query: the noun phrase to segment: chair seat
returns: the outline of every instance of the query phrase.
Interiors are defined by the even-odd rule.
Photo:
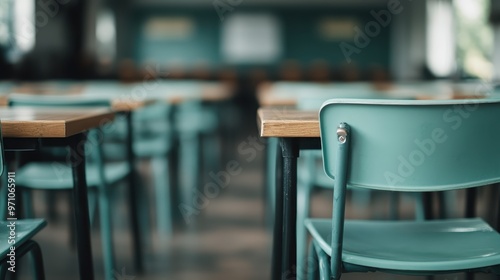
[[[14,246],[18,247],[25,242],[33,237],[37,233],[46,225],[46,221],[42,219],[25,219],[21,220],[16,220],[15,223],[16,242]],[[7,241],[10,234],[10,230],[8,225],[10,225],[10,221],[0,221],[0,240],[3,240],[0,243],[0,260],[4,258],[10,251],[10,247],[14,244],[9,244]]]
[[[60,163],[34,162],[25,165],[18,170],[16,176],[16,182],[19,186],[37,189],[69,189],[73,188],[73,181],[72,172],[70,166]],[[127,162],[117,162],[115,163],[107,163],[104,167],[106,182],[111,184],[123,179],[131,172]],[[87,164],[86,174],[87,184],[90,187],[97,187],[100,183],[97,165],[91,164]]]
[[[439,220],[427,221],[370,221],[352,220],[346,221],[344,231],[344,244],[342,256],[342,262],[361,266],[392,270],[429,271],[450,271],[486,267],[500,264],[500,235],[481,219],[470,219]],[[323,251],[331,257],[331,236],[332,222],[328,219],[309,219],[304,223]]]
[[[137,157],[142,158],[153,157],[161,155],[167,155],[170,150],[172,145],[170,139],[163,137],[157,137],[153,139],[146,139],[138,141],[134,145],[134,152],[136,153]]]
[[[172,148],[172,142],[170,138],[161,136],[162,137],[156,137],[140,139],[135,140],[133,144],[134,154],[139,158],[148,158],[160,156],[164,156],[168,154]],[[104,150],[105,158],[113,160],[125,160],[127,155],[126,148],[123,143],[104,143]]]
[[[212,132],[217,129],[218,125],[218,121],[216,111],[205,108],[196,108],[196,110],[192,110],[185,112],[180,113],[177,117],[176,126],[177,130],[181,132],[197,132],[208,133]]]

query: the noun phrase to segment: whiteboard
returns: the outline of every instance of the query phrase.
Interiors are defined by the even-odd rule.
[[[232,14],[223,21],[221,40],[221,45],[222,59],[227,63],[253,63],[258,64],[275,62],[280,59],[282,52],[282,45],[280,24],[278,19],[270,14]]]

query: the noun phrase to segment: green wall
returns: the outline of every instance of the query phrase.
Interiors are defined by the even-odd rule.
[[[207,8],[167,9],[163,8],[159,9],[144,8],[136,12],[133,17],[135,29],[132,35],[134,46],[135,59],[140,63],[152,62],[166,65],[174,61],[179,62],[187,68],[201,62],[208,63],[210,68],[216,68],[224,65],[220,51],[220,40],[222,24],[215,10]],[[334,18],[352,18],[356,20],[360,28],[364,29],[367,22],[372,21],[371,9],[365,9],[343,10],[331,8],[287,8],[245,9],[241,7],[235,7],[234,13],[269,13],[275,15],[281,22],[283,54],[282,60],[293,59],[298,61],[303,65],[308,65],[315,59],[325,59],[332,65],[339,68],[348,64],[339,46],[342,41],[355,45],[350,39],[335,40],[327,40],[322,37],[317,30],[318,20],[325,17]],[[163,17],[169,17],[178,16],[191,18],[194,23],[194,31],[189,38],[170,40],[150,40],[143,33],[142,28],[145,22],[151,17]],[[389,60],[390,42],[389,37],[391,25],[380,28],[380,33],[371,39],[370,44],[351,56],[353,63],[361,70],[368,69],[374,65],[389,68]],[[276,68],[281,61],[277,61],[263,66],[269,68]],[[240,69],[245,69],[251,65],[235,65]],[[228,16],[230,12],[224,15]]]

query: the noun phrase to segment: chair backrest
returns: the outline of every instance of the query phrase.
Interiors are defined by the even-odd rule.
[[[479,186],[500,181],[500,103],[500,99],[454,100],[419,100],[332,99],[326,102],[322,107],[319,114],[321,138],[325,172],[330,178],[335,178],[332,220],[331,245],[332,250],[330,268],[333,278],[338,277],[341,271],[346,189],[347,185],[375,189],[399,191],[437,191]]]
[[[371,100],[338,99],[326,101],[320,111],[320,126],[325,172],[333,179],[339,164],[347,164],[346,184],[353,186],[385,190],[416,191],[438,191],[480,186],[500,181],[500,99],[454,100],[424,100],[420,101],[398,100]],[[337,128],[340,123],[346,123],[350,130],[347,140],[349,145],[348,164],[337,159],[339,144]]]

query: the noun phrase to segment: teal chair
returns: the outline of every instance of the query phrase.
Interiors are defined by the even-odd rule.
[[[0,228],[0,279],[5,279],[10,266],[12,265],[7,262],[11,261],[11,246],[15,246],[15,260],[16,264],[19,263],[21,257],[22,257],[28,253],[30,253],[33,259],[33,279],[41,280],[45,279],[42,254],[40,247],[35,241],[31,240],[35,235],[37,233],[45,227],[46,223],[43,219],[32,219],[16,220],[14,221],[15,225],[15,243],[7,242],[11,236],[11,230],[9,227],[13,221],[8,220],[4,220],[7,208],[8,182],[8,177],[6,173],[6,166],[4,162],[3,144],[0,138],[0,176],[2,176],[2,184],[0,187],[0,196],[1,198],[0,207],[2,207],[1,215]]]
[[[175,128],[178,136],[180,149],[180,167],[181,201],[187,205],[191,204],[193,195],[201,183],[200,176],[203,159],[212,163],[210,172],[218,169],[213,167],[217,164],[217,158],[220,154],[214,133],[218,127],[218,121],[216,113],[212,108],[207,108],[200,100],[188,100],[178,105],[175,116]],[[200,159],[202,144],[204,149],[203,157]],[[190,223],[191,219],[185,221]]]
[[[16,264],[19,263],[21,257],[22,257],[28,253],[30,253],[33,259],[33,279],[41,280],[45,279],[42,254],[40,247],[35,241],[31,240],[33,236],[46,226],[46,222],[41,219],[24,219],[16,221],[16,233],[15,244],[16,248],[15,252],[16,256]],[[10,261],[10,248],[12,245],[7,242],[10,235],[9,227],[10,221],[0,221],[0,240],[3,240],[0,244],[0,279],[5,280],[10,264],[7,262]],[[18,273],[17,269],[14,273]]]
[[[151,163],[154,192],[154,198],[156,206],[156,223],[160,238],[172,234],[173,226],[171,206],[172,199],[169,169],[170,163],[167,158],[173,147],[171,117],[173,113],[172,106],[166,102],[159,102],[134,111],[132,119],[134,129],[133,142],[133,150],[137,159],[147,160]],[[100,98],[104,95],[108,97],[123,97],[139,99],[164,100],[169,93],[179,87],[183,88],[190,85],[189,83],[175,83],[172,89],[169,84],[159,81],[144,83],[122,83],[112,80],[86,82],[82,94],[91,99]],[[114,160],[123,160],[126,153],[124,143],[127,133],[127,125],[125,121],[116,120],[116,129],[107,135],[107,140],[104,145],[104,151],[105,157]],[[142,208],[143,212],[141,221],[144,228],[148,228],[149,214],[149,208]],[[147,204],[147,199],[141,196],[141,200]]]
[[[322,163],[322,152],[319,150],[305,150],[301,152],[298,164],[297,210],[297,279],[305,279],[306,275],[306,270],[307,232],[304,222],[309,216],[311,197],[312,190],[316,187],[327,189],[333,189],[333,180],[324,174]],[[386,99],[386,96],[374,91],[364,84],[347,85],[336,87],[327,87],[320,85],[314,86],[311,84],[306,87],[297,90],[297,108],[301,110],[313,110],[318,111],[323,103],[328,99],[345,97],[361,99]],[[356,208],[366,208],[370,205],[371,194],[370,190],[359,188],[351,188],[352,201]],[[390,202],[390,216],[393,220],[398,218],[398,214],[399,198],[396,193],[391,193]],[[417,198],[416,209],[416,219],[423,219],[424,213],[424,209],[421,199]]]
[[[138,159],[149,159],[151,168],[156,208],[156,223],[159,234],[164,237],[172,234],[173,230],[173,224],[171,207],[172,201],[172,190],[170,182],[170,166],[169,155],[172,151],[173,147],[172,134],[173,129],[170,120],[172,112],[172,108],[168,103],[161,102],[138,111],[134,113],[133,120],[134,127],[139,129],[134,135],[134,151]]]
[[[137,159],[149,161],[152,173],[152,182],[154,189],[154,197],[156,213],[156,225],[161,238],[171,235],[173,230],[172,212],[171,210],[172,196],[169,169],[170,171],[170,164],[168,156],[173,147],[172,134],[173,129],[170,120],[172,112],[172,106],[163,102],[159,102],[136,111],[132,116],[132,120],[134,129],[133,140],[133,150]],[[124,160],[126,153],[125,146],[123,145],[126,135],[126,124],[124,121],[116,120],[117,129],[112,134],[108,136],[104,144],[104,154],[106,159],[119,160]],[[149,213],[149,209],[144,208],[142,220],[146,228]]]
[[[311,252],[315,252],[308,276],[315,277],[319,271],[320,279],[340,279],[342,273],[380,271],[399,274],[432,275],[440,273],[471,272],[475,271],[500,273],[500,235],[480,218],[419,221],[344,220],[346,186],[392,191],[411,192],[441,191],[476,187],[500,182],[500,100],[492,99],[437,101],[369,100],[336,99],[325,102],[319,113],[321,137],[325,173],[331,178],[335,178],[332,219],[306,219],[306,226],[313,239]]]
[[[131,170],[126,162],[122,161],[105,163],[103,159],[102,141],[103,133],[98,129],[90,130],[87,136],[86,151],[88,151],[86,173],[90,196],[89,202],[91,203],[93,193],[97,195],[102,243],[105,279],[112,280],[115,266],[115,260],[112,235],[111,202],[111,193],[110,186],[125,180],[129,175]],[[23,188],[27,194],[31,190],[67,190],[73,188],[73,183],[71,167],[64,163],[64,157],[62,161],[40,162],[30,162],[20,167],[16,172],[17,186]],[[110,106],[109,101],[102,99],[90,99],[84,100],[77,98],[57,96],[18,95],[14,94],[9,97],[10,106],[49,106],[82,107]],[[66,151],[50,149],[46,152],[56,157],[66,155]],[[29,216],[33,215],[27,207]],[[111,130],[112,126],[106,129]]]

